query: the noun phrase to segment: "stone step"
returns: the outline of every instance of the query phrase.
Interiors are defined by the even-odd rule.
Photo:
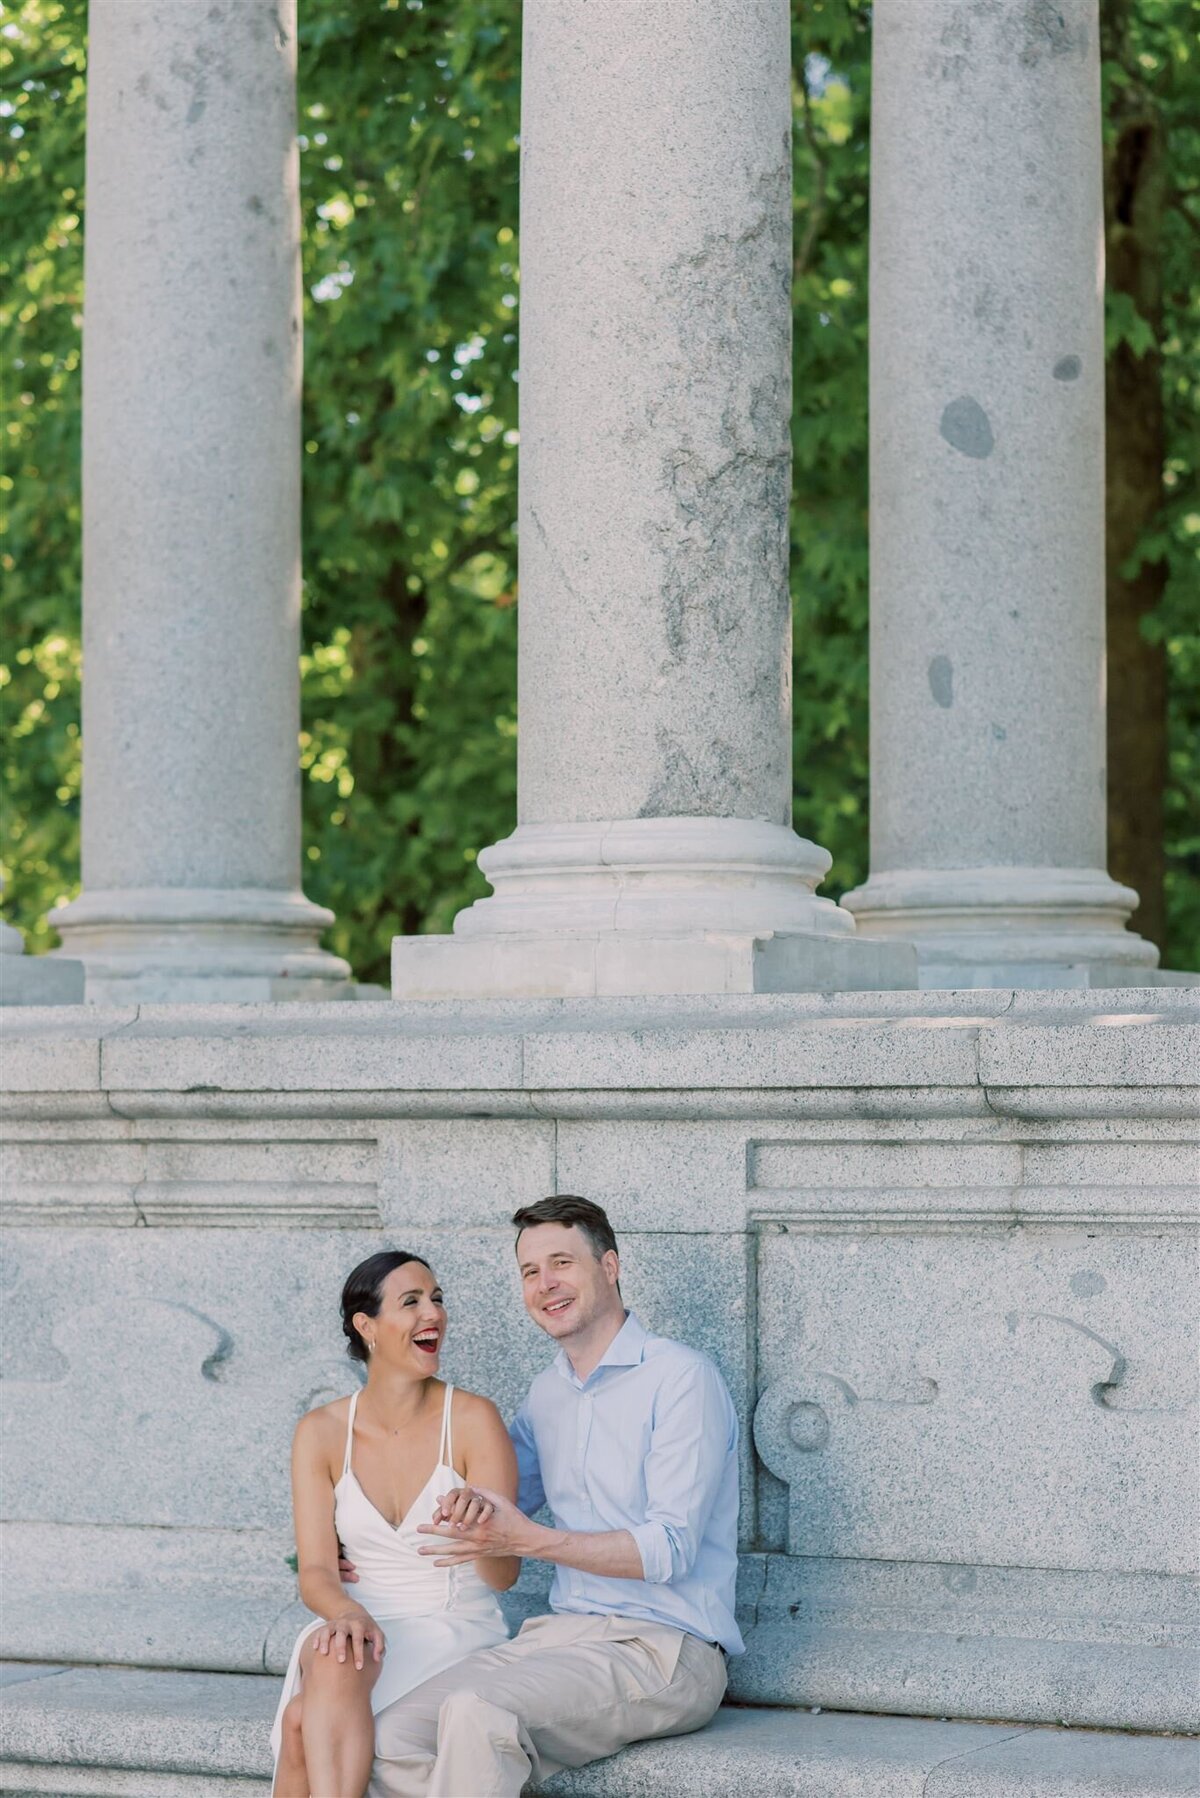
[[[1200,1787],[1200,1744],[1188,1738],[869,1715],[725,1707],[707,1730],[690,1737],[639,1744],[600,1764],[558,1775],[539,1788],[546,1798],[722,1798],[735,1792],[781,1798],[1194,1798]],[[0,1793],[15,1798],[270,1798],[268,1730],[280,1686],[276,1680],[258,1676],[6,1663],[0,1671]]]

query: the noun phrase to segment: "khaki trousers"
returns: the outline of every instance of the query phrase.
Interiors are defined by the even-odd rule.
[[[610,1755],[631,1741],[691,1732],[706,1724],[718,1708],[727,1682],[721,1650],[680,1630],[627,1618],[560,1614],[530,1619],[511,1642],[471,1655],[380,1712],[376,1719],[376,1758],[368,1798],[519,1798],[526,1781]]]

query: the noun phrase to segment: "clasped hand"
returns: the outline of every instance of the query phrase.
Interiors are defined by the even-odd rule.
[[[418,1533],[440,1538],[440,1543],[423,1546],[418,1551],[425,1556],[435,1556],[435,1566],[456,1566],[484,1557],[519,1556],[524,1552],[519,1539],[526,1520],[516,1506],[499,1494],[485,1488],[464,1486],[439,1497],[432,1523],[418,1525]]]

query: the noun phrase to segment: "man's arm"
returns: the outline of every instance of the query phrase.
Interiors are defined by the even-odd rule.
[[[537,1525],[492,1492],[479,1494],[494,1506],[493,1515],[481,1524],[463,1526],[460,1519],[471,1499],[461,1491],[444,1527],[421,1526],[423,1532],[443,1539],[419,1552],[441,1557],[436,1564],[454,1565],[481,1557],[508,1554],[543,1560],[605,1577],[665,1583],[685,1575],[693,1564],[721,1482],[729,1450],[736,1441],[736,1422],[726,1388],[715,1368],[700,1361],[687,1363],[667,1384],[659,1398],[656,1419],[645,1464],[646,1519],[629,1529],[600,1532],[565,1531]]]
[[[649,1451],[645,1463],[646,1521],[630,1529],[649,1583],[665,1583],[686,1576],[693,1566],[737,1439],[737,1418],[724,1380],[713,1364],[703,1359],[689,1360],[668,1380],[659,1398]]]
[[[436,1557],[435,1566],[452,1566],[498,1556],[516,1556],[553,1562],[607,1577],[639,1580],[645,1577],[640,1553],[631,1531],[570,1532],[539,1525],[497,1493],[480,1487],[463,1488],[442,1501],[438,1514],[445,1522],[418,1526],[418,1531],[441,1540],[418,1551],[423,1555]],[[492,1507],[491,1515],[474,1523],[463,1521],[471,1503],[481,1499]]]
[[[526,1404],[522,1405],[513,1421],[509,1432],[517,1458],[518,1478],[517,1507],[527,1516],[532,1516],[545,1504],[546,1498],[535,1439]]]

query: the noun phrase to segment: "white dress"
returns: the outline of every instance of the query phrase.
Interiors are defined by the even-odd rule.
[[[495,1646],[509,1635],[495,1594],[472,1565],[440,1567],[417,1550],[432,1540],[417,1533],[417,1524],[431,1521],[436,1496],[465,1483],[453,1468],[451,1428],[452,1386],[447,1384],[437,1465],[400,1523],[392,1527],[364,1493],[351,1466],[357,1391],[350,1400],[343,1471],[334,1490],[337,1536],[358,1573],[358,1584],[344,1588],[383,1629],[386,1645],[381,1671],[370,1694],[374,1715],[412,1689],[473,1652]],[[294,1645],[271,1735],[272,1750],[278,1761],[284,1707],[302,1686],[299,1658],[303,1642],[323,1625],[318,1618],[303,1630]]]

